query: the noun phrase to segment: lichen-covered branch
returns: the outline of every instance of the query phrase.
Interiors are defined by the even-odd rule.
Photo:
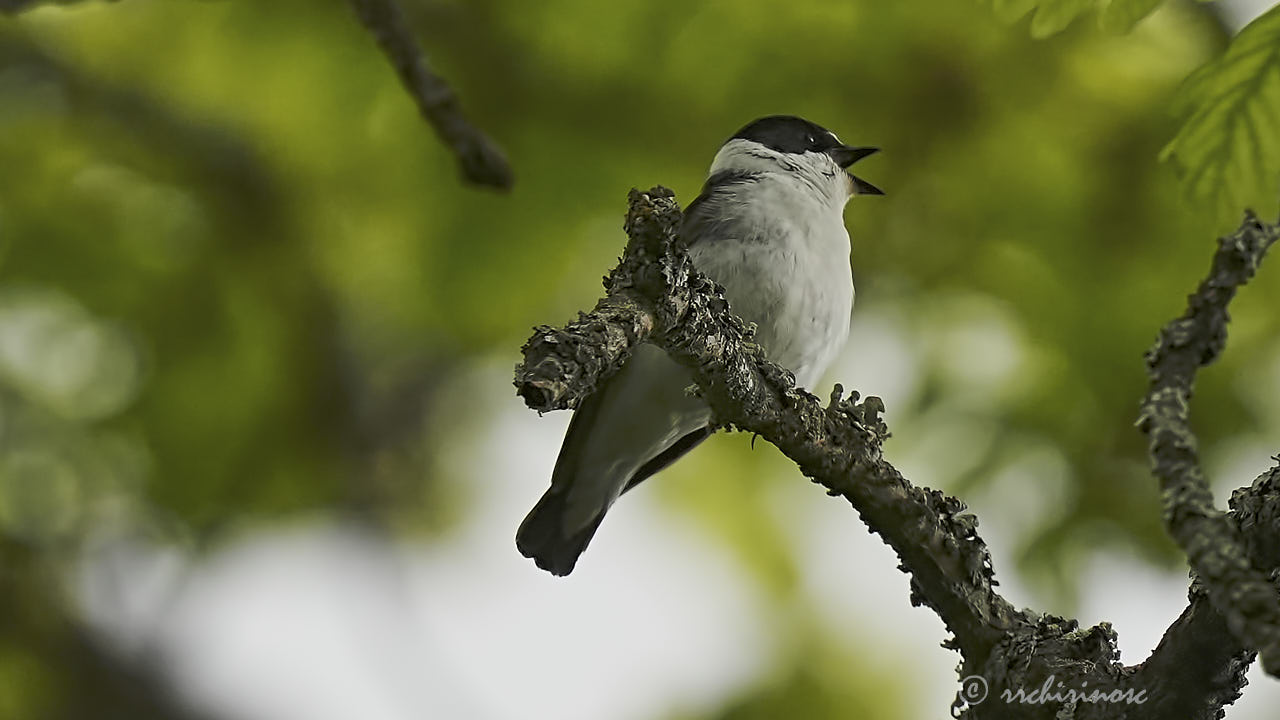
[[[826,405],[795,385],[790,372],[768,361],[751,340],[751,328],[731,313],[721,289],[694,268],[678,237],[681,214],[670,190],[655,188],[647,192],[632,191],[625,228],[630,239],[620,263],[605,280],[607,295],[593,310],[563,328],[537,327],[514,374],[516,390],[530,408],[543,412],[574,407],[625,362],[638,342],[652,342],[690,370],[718,425],[756,433],[775,445],[830,494],[846,497],[869,527],[897,551],[903,570],[911,575],[912,602],[933,608],[955,636],[947,644],[962,653],[961,674],[982,676],[985,702],[961,692],[952,710],[964,718],[1046,718],[1083,720],[1122,717],[1132,720],[1209,720],[1238,695],[1254,653],[1224,631],[1227,621],[1199,587],[1192,590],[1192,602],[1145,664],[1127,667],[1120,664],[1115,633],[1107,623],[1083,629],[1073,620],[1015,609],[995,591],[989,552],[976,533],[977,521],[957,499],[909,483],[880,453],[887,431],[879,398],[846,397],[838,384]],[[1274,569],[1279,562],[1280,493],[1278,480],[1237,493],[1228,522],[1238,525],[1256,565]],[[1066,687],[1141,692],[1147,703],[1117,708],[1105,703],[1019,703],[1000,700],[1003,690],[1034,690],[1049,680]]]
[[[1245,673],[1257,654],[1246,648],[1230,633],[1225,619],[1209,600],[1204,590],[1197,585],[1192,588],[1188,605],[1167,631],[1148,659],[1134,669],[1133,682],[1136,687],[1150,688],[1151,704],[1146,717],[1180,720],[1217,719],[1221,708],[1238,698],[1245,683]]]
[[[592,311],[563,329],[539,327],[524,349],[524,361],[516,368],[516,389],[532,409],[543,411],[572,407],[624,362],[635,343],[648,338],[692,371],[719,424],[753,432],[776,445],[812,479],[853,503],[869,526],[896,550],[912,577],[913,601],[933,607],[956,636],[956,643],[981,657],[1003,637],[1003,631],[1027,620],[992,589],[990,555],[976,533],[976,518],[964,512],[964,504],[939,492],[913,487],[881,454],[881,445],[888,433],[878,414],[884,410],[879,398],[843,398],[839,387],[825,408],[816,397],[796,388],[790,372],[766,360],[761,350],[750,342],[751,329],[729,311],[721,289],[694,268],[677,235],[681,213],[670,190],[656,188],[644,194],[633,190],[626,226],[630,240],[622,261],[605,282],[609,296]]]
[[[421,113],[456,156],[464,177],[471,182],[500,189],[510,189],[514,180],[511,168],[504,154],[495,143],[471,123],[462,111],[456,93],[429,65],[410,28],[396,0],[350,0],[351,5],[362,22],[375,37],[384,53],[395,68],[403,84],[415,101]]]
[[[1239,488],[1233,493],[1229,502],[1232,516],[1244,539],[1246,551],[1254,566],[1274,575],[1280,566],[1280,453],[1272,458],[1277,461],[1277,465],[1260,475],[1249,487]]]
[[[1147,357],[1150,388],[1142,404],[1139,425],[1148,436],[1150,463],[1162,486],[1165,527],[1188,556],[1190,564],[1233,634],[1247,647],[1258,650],[1265,671],[1280,678],[1280,595],[1268,576],[1253,566],[1242,534],[1229,517],[1214,507],[1212,495],[1200,465],[1196,439],[1188,421],[1189,403],[1197,370],[1217,358],[1226,343],[1227,307],[1239,287],[1252,277],[1266,252],[1277,238],[1277,230],[1249,214],[1237,232],[1220,239],[1208,277],[1189,298],[1185,314],[1165,326]]]
[[[1189,605],[1168,630],[1149,658],[1135,669],[1134,680],[1137,685],[1154,689],[1150,717],[1177,720],[1219,717],[1218,710],[1238,698],[1245,684],[1245,672],[1256,656],[1256,651],[1243,645],[1229,629],[1227,621],[1210,600],[1202,582],[1195,582],[1191,588]],[[1275,577],[1280,564],[1280,464],[1257,478],[1250,486],[1237,489],[1232,495],[1228,517],[1239,530],[1254,566]]]

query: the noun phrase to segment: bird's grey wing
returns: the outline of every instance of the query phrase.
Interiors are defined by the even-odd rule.
[[[714,432],[709,425],[697,429],[682,437],[674,444],[639,468],[624,487],[623,492],[628,491],[640,483],[669,466],[709,437]]]
[[[690,247],[708,241],[713,241],[723,234],[723,224],[732,217],[733,212],[727,212],[724,206],[728,191],[738,184],[756,181],[761,173],[736,170],[727,170],[712,175],[705,183],[701,192],[684,210],[680,235],[685,246]]]
[[[626,488],[661,468],[695,445],[684,438],[706,428],[711,412],[701,401],[685,394],[684,390],[692,381],[687,372],[654,346],[641,345],[622,369],[580,405],[571,421],[552,476],[551,486],[521,525],[516,537],[519,551],[553,574],[568,575],[591,539],[608,508]]]

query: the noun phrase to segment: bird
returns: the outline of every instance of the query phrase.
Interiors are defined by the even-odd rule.
[[[772,115],[749,122],[719,147],[701,192],[685,209],[679,232],[695,267],[722,286],[732,311],[757,327],[754,340],[772,361],[790,370],[801,388],[816,383],[846,344],[854,297],[849,238],[842,212],[852,195],[883,195],[881,190],[846,170],[879,148],[848,146],[826,128],[796,116]],[[690,372],[653,345],[641,344],[619,370],[579,403],[572,417],[552,473],[551,484],[521,524],[516,535],[517,550],[557,577],[571,573],[615,499],[674,462],[712,435],[711,410],[704,401],[685,391],[693,382]]]

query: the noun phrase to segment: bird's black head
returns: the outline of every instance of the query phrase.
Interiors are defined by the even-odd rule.
[[[822,152],[842,145],[838,137],[830,131],[810,121],[795,116],[775,115],[757,119],[740,129],[732,138],[751,140],[774,150],[787,153]]]
[[[815,123],[796,116],[776,115],[759,118],[742,128],[729,140],[742,139],[757,143],[780,153],[799,154],[810,152],[825,153],[841,168],[846,169],[859,160],[877,152],[879,148],[847,146],[832,132]],[[859,194],[884,194],[878,188],[850,174],[855,192]]]

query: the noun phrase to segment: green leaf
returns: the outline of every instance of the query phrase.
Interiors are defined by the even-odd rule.
[[[1031,35],[1036,38],[1045,38],[1055,34],[1066,28],[1076,17],[1097,5],[1099,0],[1041,0],[1031,23]]]
[[[1110,33],[1127,34],[1139,22],[1163,4],[1166,0],[984,0],[984,4],[989,5],[1000,20],[1012,24],[1022,19],[1027,13],[1036,10],[1030,29],[1034,38],[1046,38],[1063,30],[1077,17],[1095,7],[1099,7],[1099,23],[1103,30]],[[1204,3],[1214,0],[1199,0]]]
[[[1111,0],[1100,13],[1099,23],[1103,30],[1110,33],[1123,34],[1130,32],[1135,25],[1163,4],[1165,0]]]
[[[1174,102],[1174,112],[1183,118],[1182,128],[1161,152],[1161,159],[1173,159],[1182,174],[1184,188],[1192,198],[1211,203],[1220,224],[1235,224],[1246,207],[1272,218],[1280,201],[1280,5],[1254,20],[1239,33],[1222,56],[1194,72],[1180,88]]]
[[[1036,7],[1038,0],[989,0],[996,15],[1003,22],[1012,23],[1016,22]]]

